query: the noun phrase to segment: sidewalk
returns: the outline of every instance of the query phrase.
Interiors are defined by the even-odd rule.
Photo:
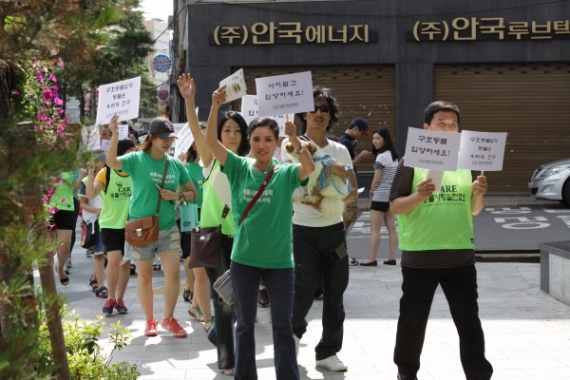
[[[493,379],[570,379],[570,307],[541,292],[539,288],[539,263],[477,263],[479,278],[479,306],[487,344],[487,356],[496,370]],[[350,369],[344,373],[336,373],[315,368],[314,350],[321,333],[320,317],[323,301],[315,301],[309,316],[309,330],[302,340],[298,360],[302,379],[322,379],[395,380],[397,371],[392,358],[398,314],[401,280],[400,266],[383,266],[375,267],[350,267],[350,285],[345,295],[346,320],[343,350],[338,355]],[[187,379],[204,380],[232,378],[220,374],[217,368],[215,347],[208,341],[202,325],[191,318],[186,311],[189,305],[180,298],[174,315],[188,332],[188,338],[176,339],[159,327],[159,337],[144,337],[144,318],[136,296],[136,275],[132,275],[125,299],[130,314],[105,318],[108,325],[119,320],[132,331],[133,339],[125,349],[112,352],[111,363],[126,361],[139,365],[142,379]],[[438,289],[432,308],[422,359],[422,367],[417,377],[421,380],[452,380],[465,379],[459,357],[458,337],[442,292]],[[85,258],[85,251],[77,245],[73,252],[73,267],[70,271],[70,286],[64,287],[58,283],[58,290],[67,297],[68,308],[75,309],[84,319],[95,320],[105,301],[94,296],[87,284],[93,269],[93,260]],[[256,326],[256,348],[259,379],[275,379],[269,309],[258,309],[259,321]],[[154,289],[159,292],[163,281],[163,272],[154,272]],[[155,312],[158,320],[162,312],[162,297],[158,293],[155,297]],[[100,343],[110,352],[107,340],[103,339]]]

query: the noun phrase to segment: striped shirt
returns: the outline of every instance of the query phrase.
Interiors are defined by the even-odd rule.
[[[406,267],[426,269],[432,269],[451,268],[471,265],[475,264],[475,259],[474,250],[470,249],[459,249],[455,250],[438,250],[416,251],[408,251],[402,250],[402,256],[401,265]],[[402,197],[408,196],[412,194],[412,186],[415,168],[404,166],[404,158],[400,162],[395,175],[389,197],[390,201]],[[472,171],[472,181],[475,181],[480,172],[478,171]]]
[[[398,167],[398,159],[393,159],[391,153],[389,150],[377,155],[374,165],[375,170],[381,171],[380,181],[373,194],[372,201],[377,202],[388,202],[394,176]]]

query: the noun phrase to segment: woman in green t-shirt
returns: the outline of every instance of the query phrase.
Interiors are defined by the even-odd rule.
[[[225,85],[213,92],[211,109],[206,131],[205,140],[213,155],[219,162],[230,183],[234,216],[237,227],[234,248],[231,259],[231,273],[237,316],[236,339],[236,360],[235,377],[241,379],[257,378],[255,359],[255,339],[254,334],[259,282],[263,280],[270,299],[274,345],[276,379],[281,380],[294,380],[299,378],[292,324],[294,285],[294,268],[292,242],[292,198],[294,190],[315,170],[312,156],[296,135],[296,126],[291,122],[286,122],[285,131],[301,164],[274,165],[273,157],[279,134],[279,126],[272,118],[259,118],[252,121],[247,131],[254,161],[237,156],[217,140],[215,128],[220,106],[225,103]],[[258,193],[262,184],[266,187],[257,199]]]
[[[222,226],[222,237],[220,247],[220,265],[216,268],[205,268],[211,283],[229,269],[235,233],[235,225],[231,210],[226,212],[232,205],[222,202],[214,190],[212,183],[214,177],[220,174],[220,163],[214,159],[209,148],[205,143],[195,109],[195,96],[196,90],[194,82],[190,74],[183,74],[177,81],[181,94],[185,100],[186,112],[189,126],[191,130],[206,173],[204,182],[202,210],[200,220],[201,227],[213,227]],[[221,301],[216,291],[211,289],[214,303],[215,319],[215,331],[217,339],[217,345],[218,367],[227,375],[233,374],[235,365],[234,334],[235,313],[234,306]],[[215,128],[218,141],[225,147],[238,156],[245,157],[249,151],[249,144],[246,137],[247,125],[244,119],[236,112],[228,112]],[[188,310],[193,316],[194,309]],[[227,215],[222,218],[223,212]]]
[[[183,164],[179,160],[168,157],[168,153],[176,137],[172,123],[168,119],[160,117],[152,120],[149,126],[149,134],[139,150],[117,158],[118,132],[118,117],[114,116],[109,123],[113,134],[107,154],[107,166],[116,170],[121,170],[130,175],[132,187],[132,193],[128,219],[139,219],[156,215],[158,202],[160,202],[160,209],[158,217],[159,237],[155,242],[139,247],[134,247],[132,257],[136,260],[138,273],[137,286],[138,297],[146,318],[145,336],[156,336],[158,323],[153,314],[152,261],[156,254],[160,257],[164,272],[164,284],[162,290],[164,305],[161,326],[179,338],[186,337],[187,333],[173,316],[180,289],[180,235],[175,218],[175,201],[184,199],[193,201],[197,200],[197,192]],[[180,184],[185,188],[185,192],[176,192]]]

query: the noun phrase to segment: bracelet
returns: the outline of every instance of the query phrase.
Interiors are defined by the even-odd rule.
[[[306,150],[306,145],[304,144],[302,144],[302,147],[298,150],[294,150],[294,152],[298,155],[299,155],[305,152]]]
[[[184,197],[184,201],[185,200],[184,196],[182,192],[177,193],[179,194],[178,200],[181,201]]]

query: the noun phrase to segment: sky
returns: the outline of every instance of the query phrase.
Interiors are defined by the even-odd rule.
[[[157,18],[161,19],[165,22],[169,21],[168,20],[168,16],[173,14],[173,0],[141,0],[141,9],[143,10],[145,19]]]

